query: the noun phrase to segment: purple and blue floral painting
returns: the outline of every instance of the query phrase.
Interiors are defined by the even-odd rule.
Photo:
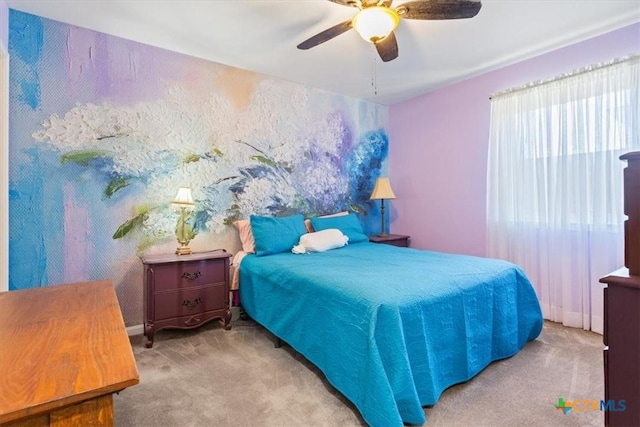
[[[10,235],[9,286],[11,290],[62,283],[104,279],[114,280],[127,324],[142,323],[142,266],[138,256],[147,252],[171,253],[177,245],[175,232],[180,213],[171,203],[179,187],[190,186],[195,204],[190,221],[196,236],[190,244],[193,250],[239,249],[239,241],[232,223],[253,214],[283,216],[298,213],[311,216],[350,210],[359,214],[366,231],[378,232],[380,216],[369,198],[376,178],[384,173],[388,150],[387,107],[308,87],[12,10],[9,19],[10,87]]]

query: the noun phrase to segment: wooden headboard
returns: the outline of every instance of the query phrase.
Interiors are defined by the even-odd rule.
[[[624,170],[624,213],[629,217],[625,222],[625,266],[629,269],[629,275],[640,276],[640,151],[623,154],[620,159],[627,162],[627,166]]]

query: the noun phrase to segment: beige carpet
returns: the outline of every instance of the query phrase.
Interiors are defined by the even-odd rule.
[[[354,406],[328,383],[321,372],[288,346],[274,348],[274,336],[252,322],[240,320],[227,332],[216,322],[191,331],[164,330],[156,333],[154,348],[146,349],[141,335],[131,339],[140,375],[140,383],[114,396],[116,426],[184,427],[191,426],[332,426],[361,426],[365,424]],[[492,364],[467,383],[454,386],[445,391],[436,405],[425,409],[428,426],[603,426],[603,415],[600,411],[563,413],[553,407],[561,396],[567,401],[582,399],[603,399],[602,336],[546,322],[541,336],[513,357]]]

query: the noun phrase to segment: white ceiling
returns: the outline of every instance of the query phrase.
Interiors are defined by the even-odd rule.
[[[640,21],[640,0],[483,0],[479,14],[472,19],[438,21],[402,20],[396,31],[400,57],[386,64],[380,61],[373,47],[352,30],[309,50],[298,50],[297,44],[327,28],[351,18],[358,10],[323,0],[6,0],[10,8],[202,58],[302,84],[387,105],[403,101],[446,85]],[[393,7],[403,4],[403,0],[395,0]]]

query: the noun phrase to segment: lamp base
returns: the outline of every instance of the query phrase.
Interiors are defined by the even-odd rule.
[[[180,246],[182,247],[178,247],[175,252],[178,255],[187,255],[192,253],[192,251],[189,247],[185,246]]]
[[[389,236],[389,234],[385,232],[383,232],[377,235],[379,237],[385,237]]]

